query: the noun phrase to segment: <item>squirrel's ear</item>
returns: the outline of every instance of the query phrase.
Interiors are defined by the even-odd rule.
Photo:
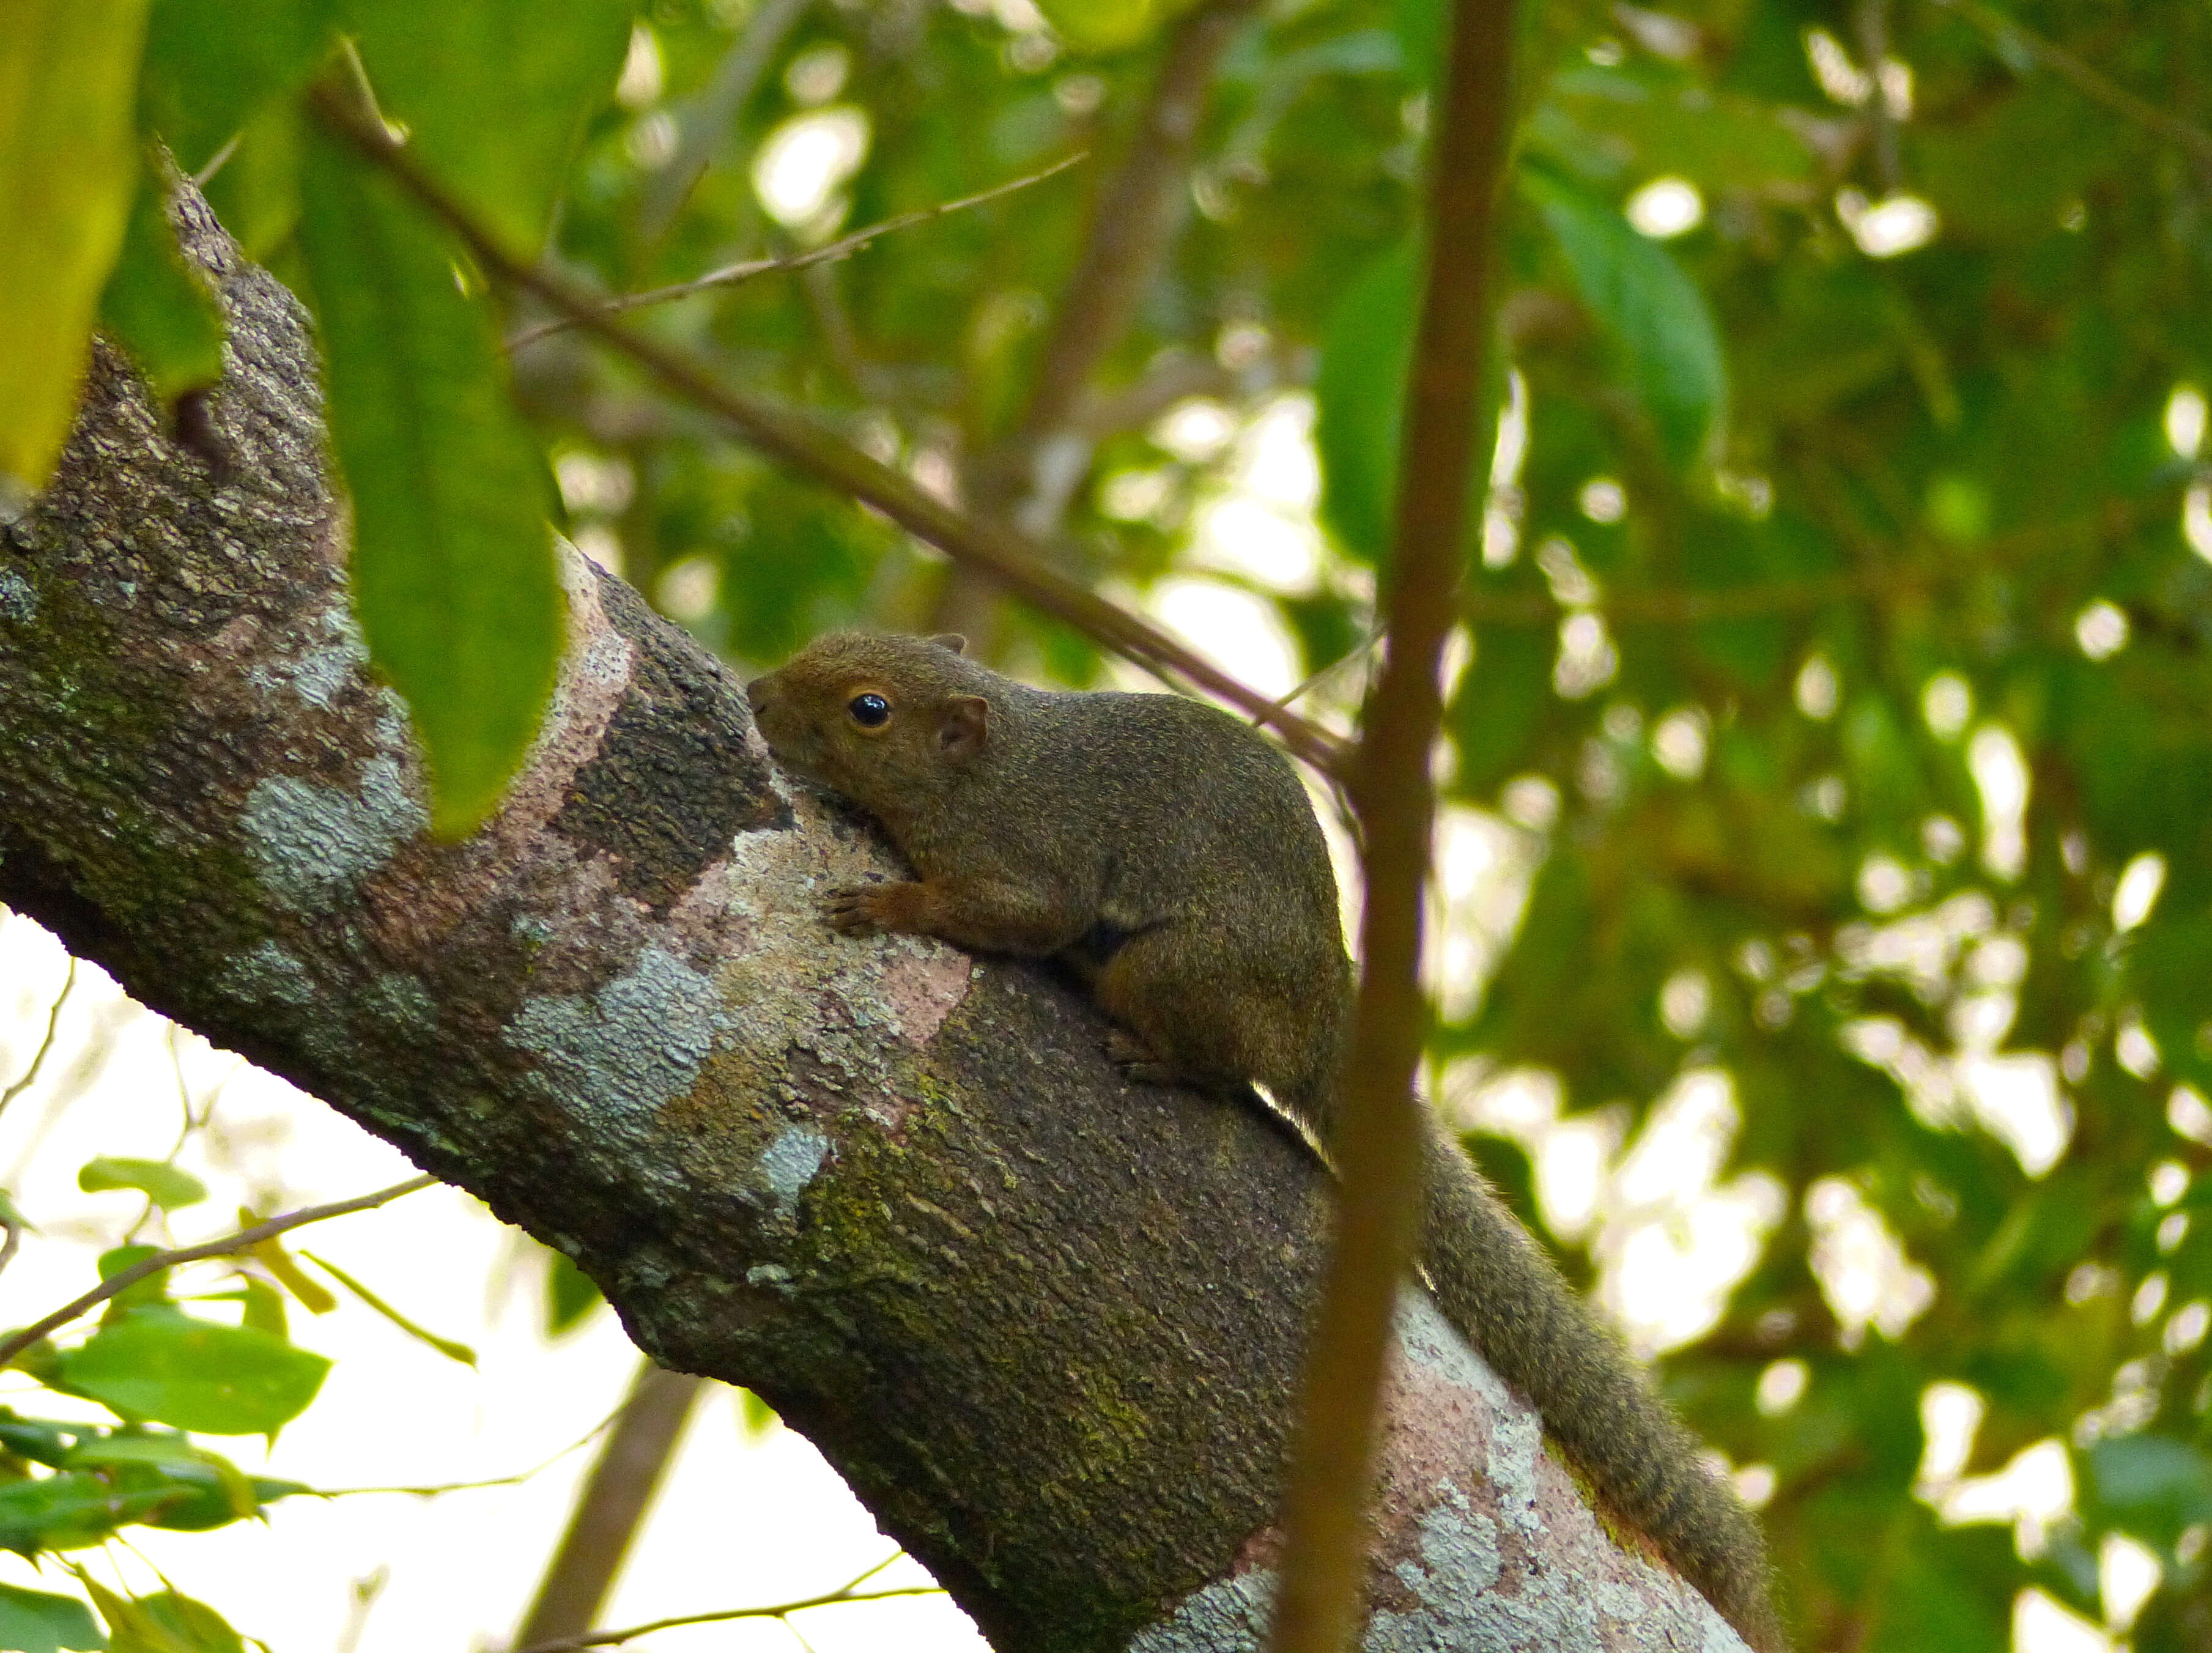
[[[967,641],[963,635],[955,633],[931,635],[926,641],[944,648],[955,654],[963,654]]]
[[[980,696],[957,696],[947,698],[939,727],[940,748],[946,756],[957,759],[970,759],[982,751],[988,735],[988,702]]]

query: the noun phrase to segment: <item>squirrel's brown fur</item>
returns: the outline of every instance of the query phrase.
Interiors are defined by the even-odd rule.
[[[831,634],[748,689],[761,732],[781,762],[872,812],[919,874],[917,881],[862,884],[831,894],[826,916],[838,930],[926,933],[975,950],[1058,958],[1079,973],[1121,1028],[1113,1052],[1135,1076],[1238,1094],[1256,1082],[1327,1144],[1332,1140],[1335,1073],[1352,998],[1334,875],[1323,836],[1291,765],[1252,730],[1219,710],[1169,695],[1048,692],[1015,683],[962,656],[959,641]],[[1434,1121],[1428,1135],[1422,1262],[1441,1307],[1501,1375],[1532,1401],[1553,1436],[1619,1513],[1650,1536],[1756,1650],[1771,1653],[1784,1644],[1757,1524],[1729,1488],[1700,1464],[1696,1443]]]

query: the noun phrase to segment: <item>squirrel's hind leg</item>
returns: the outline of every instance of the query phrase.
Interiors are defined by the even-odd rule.
[[[1274,994],[1241,984],[1253,980],[1167,926],[1131,937],[1092,977],[1091,985],[1099,1004],[1121,1026],[1109,1043],[1109,1055],[1141,1082],[1181,1084],[1224,1095],[1240,1093],[1254,1081],[1276,1087],[1287,1068],[1282,1047],[1291,1012]]]

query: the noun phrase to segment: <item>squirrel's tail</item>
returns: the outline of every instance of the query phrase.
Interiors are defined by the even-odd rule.
[[[1428,1141],[1422,1261],[1439,1304],[1498,1373],[1533,1403],[1550,1432],[1620,1515],[1649,1536],[1758,1653],[1781,1653],[1787,1645],[1773,1601],[1763,1539],[1755,1520],[1730,1488],[1700,1462],[1697,1443],[1607,1329],[1599,1323],[1433,1115]]]

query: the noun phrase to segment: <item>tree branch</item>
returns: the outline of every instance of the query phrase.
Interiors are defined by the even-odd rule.
[[[872,1512],[1006,1653],[1229,1653],[1265,1633],[1285,1442],[1332,1197],[1313,1156],[1252,1109],[1122,1079],[1104,1057],[1097,1010],[1046,972],[909,939],[843,940],[823,932],[815,892],[891,865],[854,820],[771,770],[727,671],[620,583],[565,560],[570,648],[540,736],[498,817],[459,844],[426,836],[421,769],[400,706],[373,678],[345,602],[345,514],[328,486],[310,333],[295,304],[233,247],[188,191],[173,208],[186,254],[208,274],[230,324],[226,374],[209,411],[235,464],[214,478],[111,347],[95,346],[79,422],[48,491],[0,537],[0,898],[50,928],[145,1002],[310,1091],[577,1261],[656,1360],[751,1387],[820,1449]],[[1381,1465],[1375,1563],[1408,1638],[1460,1647],[1505,1613],[1535,1646],[1598,1634],[1615,1653],[1729,1644],[1712,1610],[1685,1583],[1621,1552],[1540,1442],[1540,1426],[1417,1291],[1407,1294]]]
[[[543,1644],[583,1645],[572,1638],[588,1635],[649,1509],[704,1385],[697,1376],[663,1370],[648,1359],[642,1361],[608,1437],[578,1493],[569,1521],[513,1644],[524,1650]]]
[[[1313,1346],[1285,1508],[1287,1542],[1283,1591],[1271,1644],[1277,1653],[1336,1653],[1357,1643],[1370,1537],[1368,1518],[1391,1320],[1399,1287],[1412,1263],[1421,1214],[1421,1129],[1413,1083],[1431,1012],[1418,976],[1435,803],[1430,757],[1442,718],[1440,674],[1444,641],[1456,619],[1468,521],[1477,520],[1485,468],[1477,464],[1494,301],[1495,221],[1510,134],[1514,0],[1456,0],[1451,13],[1449,73],[1430,176],[1427,270],[1409,379],[1391,561],[1384,600],[1386,648],[1367,711],[1349,788],[1362,830],[1361,980],[1338,1102],[1340,1209]]]
[[[29,1326],[0,1340],[0,1366],[59,1328],[157,1273],[185,1263],[235,1254],[297,1227],[374,1208],[436,1183],[439,1178],[425,1174],[368,1194],[283,1214],[218,1240],[158,1253],[110,1276],[98,1286]]]
[[[312,94],[314,111],[328,127],[387,172],[459,237],[483,267],[502,282],[528,290],[585,331],[642,367],[674,393],[726,421],[769,453],[874,507],[917,537],[989,574],[1018,597],[1149,669],[1193,684],[1273,729],[1294,754],[1327,773],[1340,761],[1341,744],[1324,729],[1269,702],[1158,628],[1043,565],[1024,538],[997,523],[969,518],[926,492],[911,480],[803,417],[723,386],[690,357],[640,335],[599,313],[605,301],[511,254],[415,163],[404,147],[380,128],[364,121],[341,97],[322,88]]]

